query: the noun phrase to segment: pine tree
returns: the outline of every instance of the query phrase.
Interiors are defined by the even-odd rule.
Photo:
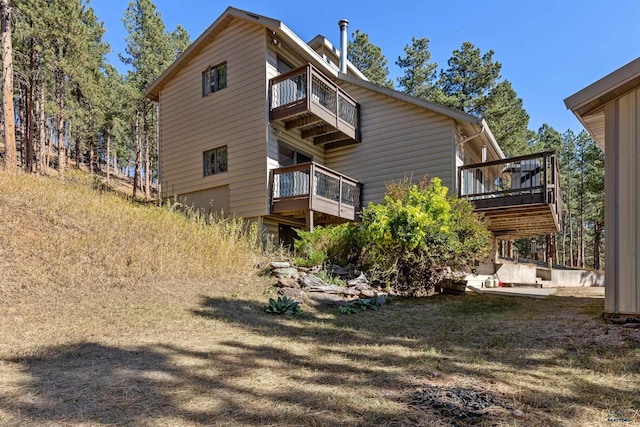
[[[144,91],[174,60],[176,56],[184,47],[189,37],[181,26],[172,34],[166,32],[164,23],[154,4],[149,0],[135,0],[130,3],[124,14],[123,22],[128,32],[127,40],[126,55],[120,55],[120,59],[125,63],[133,67],[133,71],[129,73],[128,79],[137,90],[135,116],[132,121],[133,125],[133,136],[135,156],[134,183],[134,197],[142,186],[141,171],[142,152],[144,148],[145,170],[145,197],[150,197],[151,168],[152,162],[151,158],[155,145],[154,119],[155,109],[150,102],[144,96]]]
[[[529,135],[528,129],[529,117],[523,106],[523,101],[517,95],[511,84],[507,79],[497,84],[488,94],[484,109],[483,116],[489,125],[496,139],[507,157],[524,154],[529,151],[528,139]]]
[[[494,62],[493,58],[494,52],[491,50],[484,54],[470,42],[464,42],[459,50],[454,50],[452,57],[448,61],[448,68],[440,73],[437,85],[442,91],[444,95],[443,103],[448,106],[481,117],[487,110],[487,105],[492,92],[498,83],[502,65],[498,62]],[[502,88],[502,92],[509,88]]]
[[[369,81],[382,86],[393,88],[393,80],[388,78],[389,70],[387,64],[387,60],[383,54],[381,48],[370,42],[368,34],[356,30],[351,36],[351,40],[349,40],[347,52],[349,61],[365,75]]]
[[[12,42],[11,19],[11,4],[9,0],[0,0],[0,18],[1,22],[0,26],[2,49],[2,57],[3,71],[2,76],[3,98],[2,104],[3,108],[4,126],[5,170],[11,173],[15,173],[17,169],[15,130],[14,110],[13,103],[14,98],[13,89],[13,57]]]
[[[437,65],[436,63],[431,63],[431,53],[429,50],[429,39],[412,37],[412,44],[404,47],[405,57],[398,57],[396,63],[403,71],[403,76],[398,78],[398,82],[402,91],[410,95],[423,99],[440,103],[441,99],[440,93],[435,86],[435,80]]]

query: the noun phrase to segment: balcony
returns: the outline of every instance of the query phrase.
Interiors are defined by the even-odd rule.
[[[302,138],[310,140],[316,145],[322,145],[327,149],[335,148],[360,142],[359,111],[359,104],[348,94],[311,65],[307,65],[270,79],[270,121],[283,124],[286,130],[296,130],[300,131]]]
[[[489,224],[489,229],[498,239],[507,240],[554,233],[560,231],[562,218],[561,207],[561,196],[557,157],[555,152],[539,153],[460,167],[458,173],[459,196],[467,199],[474,203],[476,212],[483,213]]]
[[[306,220],[308,227],[312,228],[314,223],[328,223],[350,221],[356,221],[362,205],[361,198],[362,184],[352,179],[313,162],[273,169],[270,174],[271,204],[271,214],[286,217],[293,220]]]

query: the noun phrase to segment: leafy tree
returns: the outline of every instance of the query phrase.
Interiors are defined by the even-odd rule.
[[[393,80],[388,78],[389,70],[387,64],[387,60],[383,54],[381,48],[370,42],[368,34],[356,30],[352,35],[352,39],[349,41],[347,52],[349,61],[351,62],[372,82],[385,87],[393,88]]]
[[[434,84],[436,74],[437,64],[430,62],[431,58],[431,54],[429,50],[429,39],[412,37],[412,41],[411,45],[406,45],[404,49],[405,56],[397,59],[396,63],[403,71],[403,76],[398,78],[398,82],[402,91],[410,95],[423,99],[431,101],[440,102],[441,97]]]

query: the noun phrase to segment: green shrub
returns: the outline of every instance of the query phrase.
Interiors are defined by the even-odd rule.
[[[440,178],[433,178],[428,184],[412,185],[407,182],[393,185],[382,203],[377,205],[371,204],[362,211],[362,223],[359,228],[358,243],[361,248],[359,263],[379,280],[388,283],[400,294],[418,296],[430,294],[437,283],[443,279],[446,267],[461,268],[471,266],[478,262],[489,247],[489,233],[468,202],[448,197],[446,187],[442,186]]]
[[[298,237],[293,245],[298,256],[295,261],[300,266],[307,267],[332,263],[342,265],[346,265],[353,260],[356,253],[357,253],[354,238],[355,228],[351,225],[346,223],[341,225],[322,227],[315,227],[313,231],[296,230]]]

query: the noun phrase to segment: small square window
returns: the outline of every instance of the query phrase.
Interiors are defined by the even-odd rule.
[[[202,95],[203,97],[209,94],[217,91],[227,87],[227,69],[226,62],[218,65],[208,67],[202,74]]]
[[[227,147],[225,146],[203,152],[203,175],[207,176],[220,173],[227,171],[228,167]]]

